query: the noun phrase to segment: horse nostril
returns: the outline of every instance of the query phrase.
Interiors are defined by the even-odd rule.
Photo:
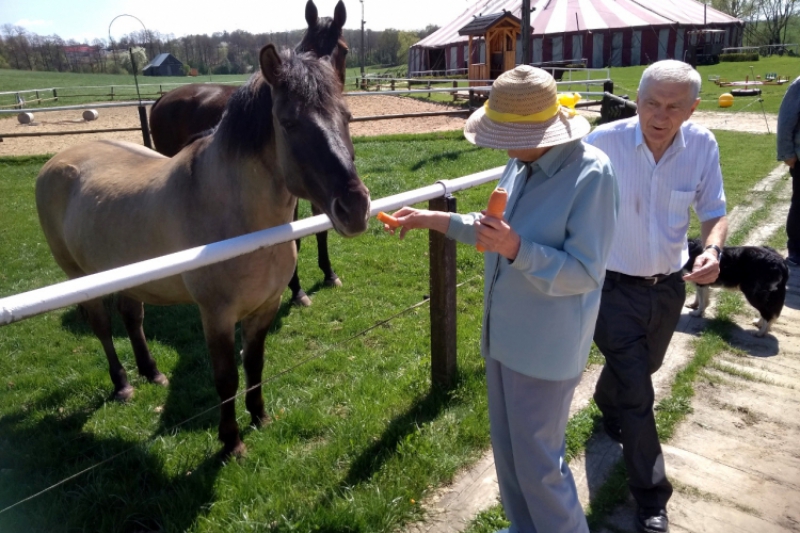
[[[331,209],[333,218],[345,228],[349,234],[357,234],[366,230],[370,207],[370,195],[352,194],[345,199],[341,198],[336,198],[332,200]]]

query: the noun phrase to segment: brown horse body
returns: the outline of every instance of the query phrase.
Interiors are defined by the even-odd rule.
[[[213,129],[221,119],[227,103],[236,88],[228,84],[190,84],[179,87],[162,96],[151,108],[150,123],[155,149],[166,156],[172,157],[204,132]],[[343,89],[345,83],[347,46],[342,39],[342,29],[346,21],[346,8],[341,0],[336,5],[333,18],[320,18],[313,0],[307,1],[305,16],[308,27],[302,40],[294,50],[301,52],[312,52],[319,57],[328,57],[337,73]],[[316,235],[318,251],[318,265],[324,275],[324,283],[329,286],[340,286],[341,282],[330,264],[327,242],[327,231]],[[310,305],[311,301],[301,287],[296,268],[289,283],[294,303],[301,305]],[[321,213],[312,207],[313,215]],[[297,244],[299,250],[300,243],[298,239]]]
[[[41,225],[56,261],[70,279],[290,222],[299,196],[306,199],[330,217],[337,232],[349,237],[365,231],[369,214],[369,193],[356,174],[348,126],[348,112],[330,64],[310,54],[277,53],[271,44],[260,51],[261,70],[229,100],[225,117],[213,134],[196,141],[171,159],[129,142],[100,141],[70,148],[53,157],[42,169],[36,183],[36,199]],[[139,372],[153,382],[168,383],[149,353],[142,328],[143,303],[161,305],[195,302],[199,307],[220,400],[231,399],[239,389],[234,347],[235,323],[242,322],[243,364],[248,388],[261,382],[265,336],[296,264],[296,248],[289,242],[128,290],[119,295],[118,306],[131,341]],[[117,399],[127,399],[134,393],[112,344],[110,320],[99,299],[82,304],[92,329],[103,345]],[[219,434],[226,454],[242,452],[233,400],[222,404]],[[260,386],[246,394],[246,405],[255,425],[267,420]]]

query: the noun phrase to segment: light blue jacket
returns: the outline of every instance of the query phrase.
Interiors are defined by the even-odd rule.
[[[598,149],[577,141],[554,147],[532,165],[529,178],[526,165],[515,158],[510,160],[498,185],[508,190],[509,198],[504,217],[521,238],[520,250],[513,263],[496,253],[485,253],[485,274],[482,355],[498,361],[515,371],[536,378],[555,381],[576,378],[583,370],[587,360],[598,312],[606,264],[616,223],[619,197],[616,179],[608,157]],[[476,243],[474,221],[482,216],[478,213],[451,214],[447,236],[467,244]]]
[[[777,160],[784,161],[794,156],[800,157],[800,77],[799,77],[791,83],[783,99],[780,107],[778,116],[777,139]]]

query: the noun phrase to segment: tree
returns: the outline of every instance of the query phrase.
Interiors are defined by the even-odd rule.
[[[132,52],[136,65],[136,73],[140,74],[147,63],[147,56],[145,50],[140,47],[133,47]],[[128,53],[120,54],[119,61],[121,66],[129,73],[134,74],[133,66],[131,64],[131,52]]]
[[[394,29],[386,29],[381,35],[378,41],[378,59],[381,64],[396,65],[398,64],[398,55],[401,45],[399,31]]]
[[[398,58],[399,64],[408,64],[408,54],[410,47],[420,40],[417,33],[413,32],[401,32],[399,34],[400,47],[398,53]]]

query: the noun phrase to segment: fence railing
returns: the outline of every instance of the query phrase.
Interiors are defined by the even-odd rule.
[[[0,326],[11,324],[46,312],[81,303],[144,284],[237,257],[267,247],[287,242],[333,228],[327,215],[318,215],[273,228],[155,258],[0,299]],[[431,331],[437,342],[432,344],[432,372],[434,381],[448,385],[455,375],[456,321],[455,283],[456,279],[455,243],[442,235],[431,231],[431,249],[437,253],[429,253],[431,269]],[[371,205],[371,215],[428,200],[432,209],[455,211],[455,201],[451,193],[495,181],[501,176],[504,166],[450,180],[441,180],[432,185],[373,201]]]

